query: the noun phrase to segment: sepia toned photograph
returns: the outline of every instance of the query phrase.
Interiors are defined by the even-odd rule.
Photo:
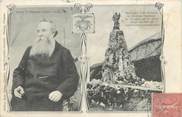
[[[10,111],[80,111],[81,105],[81,101],[82,93],[81,95],[80,69],[78,58],[81,52],[80,47],[80,39],[78,34],[72,33],[72,15],[76,12],[70,7],[41,7],[19,8],[15,6],[10,6],[11,10],[11,14],[9,14],[8,25],[9,32],[8,36],[9,60],[9,76],[7,82],[7,102]]]
[[[150,5],[108,5],[94,6],[95,18],[96,21],[95,32],[94,34],[90,36],[89,43],[89,50],[88,55],[90,58],[90,77],[87,83],[87,103],[89,112],[118,111],[131,111],[135,112],[138,111],[147,112],[151,111],[151,94],[155,92],[156,93],[162,93],[164,90],[164,79],[165,81],[161,60],[161,56],[163,51],[164,33],[162,15],[162,4],[152,4]]]

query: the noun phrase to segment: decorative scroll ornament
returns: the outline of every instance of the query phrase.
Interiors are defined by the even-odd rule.
[[[16,5],[14,4],[9,4],[5,7],[7,7],[9,11],[8,12],[8,13],[12,13],[12,12],[16,7]]]
[[[164,4],[162,3],[156,2],[155,7],[158,8],[159,11],[163,8]]]
[[[95,21],[94,14],[89,12],[89,10],[94,6],[91,4],[82,5],[80,4],[76,4],[74,5],[75,9],[79,10],[80,13],[74,14],[73,17],[73,32],[76,33],[94,33],[94,29],[95,29],[94,25]]]
[[[75,7],[78,11],[79,9],[79,12],[84,13],[86,13],[90,11],[90,9],[94,6],[90,3],[84,5],[79,3],[77,3],[74,5],[74,9]]]
[[[79,4],[75,4],[74,7],[74,8],[80,12],[73,15],[73,20],[72,29],[73,33],[75,33],[80,34],[81,44],[81,54],[79,58],[78,56],[80,63],[81,61],[80,70],[80,74],[82,85],[81,84],[82,88],[83,99],[83,103],[82,108],[83,106],[83,110],[85,110],[87,106],[86,103],[86,87],[86,83],[88,76],[89,69],[88,65],[87,50],[87,33],[94,33],[95,28],[94,25],[94,14],[89,12],[90,8],[94,7],[91,5],[93,4],[87,4],[83,5]],[[85,105],[85,108],[83,105],[86,104]]]
[[[5,91],[7,100],[6,100],[7,102],[5,106],[7,108],[4,108],[8,111],[10,110],[11,106],[10,107],[11,94],[9,92],[10,88],[9,90],[9,82],[10,68],[9,61],[10,63],[9,59],[10,61],[9,50],[9,28],[10,20],[10,16],[16,7],[15,4],[9,4],[6,6],[7,10],[6,8],[6,13],[3,14],[3,23],[4,27],[2,28],[4,28],[3,33],[3,59],[4,67],[3,65],[4,75],[4,80],[6,85],[5,86]]]
[[[76,33],[83,33],[81,32],[90,33],[94,33],[94,17],[93,13],[85,13],[83,14],[77,14],[73,15],[73,32]]]
[[[161,48],[163,48],[164,44],[165,32],[164,23],[163,19],[164,21],[163,14],[163,8],[164,4],[159,2],[156,2],[155,6],[158,10],[160,15],[161,15],[161,35],[162,43]],[[161,70],[162,78],[163,86],[164,88],[165,87],[165,83],[163,82],[165,82],[164,77],[165,79],[165,73],[164,75],[165,71],[165,66],[166,62],[164,57],[164,53],[162,49],[160,57],[161,64],[161,66],[162,72]],[[163,92],[165,89],[163,88]]]

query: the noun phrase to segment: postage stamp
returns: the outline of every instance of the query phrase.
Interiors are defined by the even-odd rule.
[[[168,93],[164,93],[158,94],[160,93],[154,93],[152,96],[152,117],[181,117],[182,115],[182,94],[172,93],[166,94]]]

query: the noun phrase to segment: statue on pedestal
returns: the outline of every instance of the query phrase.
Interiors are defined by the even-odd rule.
[[[124,34],[122,30],[120,30],[120,22],[119,24],[120,15],[119,13],[115,13],[112,18],[114,23],[113,29],[110,35],[108,47],[105,54],[105,59],[104,64],[102,70],[103,70],[102,75],[102,80],[105,82],[110,82],[114,83],[120,81],[129,83],[131,81],[137,77],[136,75],[134,66],[130,58],[130,55],[129,55],[126,42],[124,38]]]

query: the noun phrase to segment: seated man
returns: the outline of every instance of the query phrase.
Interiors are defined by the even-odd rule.
[[[39,24],[37,28],[37,38],[30,48],[29,46],[26,50],[21,61],[18,66],[14,71],[13,76],[13,85],[12,89],[13,97],[11,103],[12,107],[12,111],[58,111],[62,110],[62,104],[65,99],[69,99],[74,93],[77,89],[79,78],[73,58],[69,50],[65,48],[57,42],[54,38],[57,34],[56,28],[52,21],[42,20]]]

